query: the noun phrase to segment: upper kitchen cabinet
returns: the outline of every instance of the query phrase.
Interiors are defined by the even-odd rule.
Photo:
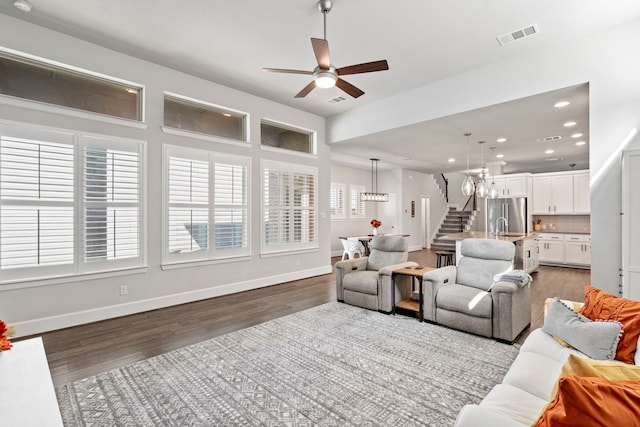
[[[526,197],[530,196],[531,190],[531,179],[529,174],[514,174],[512,175],[500,175],[493,177],[491,182],[495,183],[495,187],[498,191],[498,198]]]
[[[544,174],[533,175],[532,195],[533,201],[533,214],[543,215],[570,214],[574,214],[574,174],[560,174],[556,175]]]
[[[573,178],[574,178],[573,209],[576,214],[590,214],[590,180],[589,171],[576,173]]]

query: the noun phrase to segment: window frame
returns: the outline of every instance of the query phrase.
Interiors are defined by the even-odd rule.
[[[209,102],[197,99],[171,92],[165,91],[163,99],[163,112],[164,110],[164,104],[167,98],[180,102],[193,105],[199,107],[215,112],[226,113],[242,118],[242,130],[243,138],[239,139],[229,138],[213,134],[186,129],[179,128],[165,124],[164,112],[163,115],[163,124],[161,128],[164,133],[179,135],[215,142],[220,142],[237,145],[245,146],[250,145],[250,114],[246,112],[230,108]]]
[[[252,255],[251,237],[252,233],[251,226],[251,167],[252,159],[247,156],[242,156],[208,150],[198,149],[167,144],[163,144],[162,189],[163,206],[162,221],[162,266],[190,263],[202,263],[228,261],[246,257]],[[206,206],[208,220],[207,224],[208,233],[207,250],[180,253],[170,253],[169,242],[169,209],[171,203],[169,199],[169,163],[172,156],[208,162],[208,201]],[[230,163],[245,168],[245,196],[246,204],[242,205],[246,211],[245,228],[246,247],[223,249],[215,247],[215,213],[217,205],[215,201],[215,164],[226,164]],[[227,203],[222,206],[229,206]]]
[[[0,104],[9,105],[14,105],[47,112],[54,112],[70,116],[140,128],[146,128],[145,117],[146,113],[145,102],[145,86],[134,82],[108,75],[51,60],[0,46],[0,57],[13,61],[44,68],[53,72],[58,71],[78,76],[86,80],[100,81],[112,85],[121,87],[123,91],[137,94],[136,104],[137,118],[135,119],[103,113],[77,107],[73,107],[34,99],[0,93]]]
[[[13,283],[33,282],[64,277],[76,280],[90,274],[118,272],[146,267],[146,141],[51,128],[28,126],[12,123],[0,122],[0,140],[5,137],[44,142],[59,142],[73,147],[73,200],[65,205],[72,206],[73,236],[73,260],[69,263],[56,266],[46,266],[32,265],[22,268],[0,268],[0,287]],[[94,261],[84,261],[85,233],[84,198],[83,191],[85,182],[84,153],[85,147],[97,145],[98,141],[104,147],[118,148],[136,152],[139,156],[138,169],[139,180],[137,185],[139,198],[136,204],[138,208],[137,238],[138,250],[137,256],[128,258]],[[4,206],[19,205],[20,202],[0,199],[0,216]],[[58,202],[52,205],[63,205]],[[26,203],[33,205],[37,203]]]
[[[261,255],[275,254],[283,252],[290,252],[302,250],[315,249],[319,248],[318,233],[318,168],[316,167],[302,165],[271,160],[262,159],[261,164]],[[288,212],[289,217],[287,233],[288,233],[288,242],[280,242],[272,244],[267,244],[266,239],[266,222],[268,205],[266,204],[265,189],[266,181],[265,176],[267,170],[271,170],[287,174],[288,184],[288,202],[271,209],[276,209]],[[311,175],[314,181],[313,190],[313,206],[307,208],[295,206],[295,174],[300,174]],[[295,211],[310,210],[313,215],[313,240],[305,242],[295,242]]]
[[[301,151],[267,145],[263,143],[263,136],[261,130],[260,145],[261,149],[264,150],[296,155],[315,158],[317,157],[317,132],[313,130],[300,127],[289,124],[279,121],[266,118],[262,118],[260,122],[261,129],[263,124],[281,129],[305,134],[309,136],[310,151],[308,152]]]

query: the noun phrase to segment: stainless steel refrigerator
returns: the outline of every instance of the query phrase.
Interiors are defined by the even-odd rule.
[[[487,199],[487,231],[495,234],[497,221],[501,217],[506,220],[506,226],[503,220],[499,221],[498,228],[500,232],[517,233],[528,233],[527,208],[527,197],[519,197],[521,198],[499,199]]]

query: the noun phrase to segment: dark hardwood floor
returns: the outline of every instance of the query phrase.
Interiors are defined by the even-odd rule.
[[[73,381],[224,334],[335,300],[335,278],[334,273],[259,289],[161,309],[50,332],[42,335],[54,383],[58,385]],[[583,300],[583,284],[590,282],[590,271],[556,267],[541,267],[539,272],[535,274],[532,289],[532,329],[541,326],[543,305],[545,298],[552,296],[575,300]],[[410,253],[409,259],[422,265],[436,267],[435,252],[429,249]],[[525,332],[517,341],[521,343],[529,332]],[[331,258],[333,264],[341,258]]]

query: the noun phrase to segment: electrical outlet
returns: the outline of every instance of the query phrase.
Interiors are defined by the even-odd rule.
[[[121,285],[120,288],[120,296],[123,296],[128,294],[128,286],[126,285]]]

